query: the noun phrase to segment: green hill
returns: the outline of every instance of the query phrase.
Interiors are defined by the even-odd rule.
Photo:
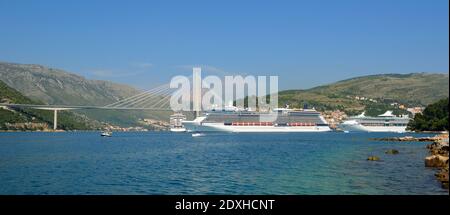
[[[47,130],[52,127],[53,119],[53,113],[49,111],[30,109],[15,108],[13,109],[4,107],[0,107],[0,130]],[[58,115],[58,128],[66,130],[90,130],[100,128],[101,124],[99,122],[91,120],[86,117],[85,116],[68,111],[61,111]],[[42,104],[44,103],[32,100],[26,97],[19,92],[11,88],[1,81],[0,82],[0,103],[10,103],[33,104]]]
[[[414,74],[387,74],[366,76],[349,79],[326,85],[313,88],[306,90],[290,90],[279,92],[279,105],[289,104],[294,107],[302,107],[305,103],[315,107],[320,110],[344,110],[352,115],[365,109],[369,111],[369,115],[377,114],[388,109],[393,109],[390,103],[396,103],[403,104],[407,106],[425,106],[438,100],[443,98],[448,97],[449,82],[449,78],[448,74],[412,73]],[[364,101],[356,98],[364,97]]]

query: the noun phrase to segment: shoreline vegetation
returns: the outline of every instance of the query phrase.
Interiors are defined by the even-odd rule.
[[[409,123],[407,127],[408,130],[413,131],[449,131],[449,116],[448,118],[449,111],[448,104],[449,106],[449,101],[448,97],[438,101],[427,106],[422,113],[417,113],[414,117]]]

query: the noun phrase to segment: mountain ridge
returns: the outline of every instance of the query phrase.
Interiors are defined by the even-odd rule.
[[[87,79],[80,75],[68,72],[64,70],[52,68],[36,64],[20,64],[0,62],[0,79],[9,86],[19,91],[29,98],[39,100],[48,104],[75,105],[105,105],[116,101],[139,93],[140,91],[124,84],[119,84],[108,81]]]

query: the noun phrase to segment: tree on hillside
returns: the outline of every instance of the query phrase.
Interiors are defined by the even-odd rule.
[[[449,121],[448,117],[449,111],[448,107],[449,101],[447,97],[446,99],[438,100],[438,102],[428,105],[425,109],[422,114],[416,114],[414,118],[408,125],[408,130],[419,131],[438,131],[449,130]]]

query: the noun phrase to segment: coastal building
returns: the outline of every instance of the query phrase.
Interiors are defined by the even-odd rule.
[[[338,124],[342,122],[343,120],[347,118],[347,114],[343,111],[337,110],[333,111],[326,111],[322,113],[323,115],[323,116],[328,123],[330,127],[330,128],[335,129],[337,128]]]
[[[147,131],[149,130],[145,128],[140,126],[132,127],[122,127],[114,125],[110,125],[108,124],[103,126],[102,130],[108,131],[112,131],[129,132],[140,132]]]
[[[151,127],[151,130],[168,130],[170,126],[170,124],[166,121],[157,120],[153,119],[143,119],[139,122],[146,126]]]
[[[423,112],[424,108],[425,107],[415,107],[411,108],[407,108],[407,111],[411,113],[412,115],[413,118],[416,114],[421,113]]]

